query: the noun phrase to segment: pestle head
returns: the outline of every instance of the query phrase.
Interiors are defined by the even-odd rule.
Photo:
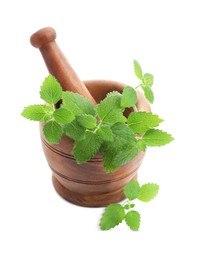
[[[62,87],[64,91],[66,90],[74,92],[79,94],[89,99],[96,105],[96,102],[87,89],[83,82],[79,78],[63,54],[58,46],[55,41],[56,37],[56,33],[54,29],[50,27],[48,27],[40,30],[33,34],[30,39],[31,44],[35,47],[39,49],[41,53],[50,74],[52,74],[58,81]]]
[[[43,28],[36,32],[30,37],[30,41],[32,45],[36,48],[40,48],[46,44],[47,43],[54,41],[56,38],[56,32],[53,28],[49,27],[45,27],[47,28]]]

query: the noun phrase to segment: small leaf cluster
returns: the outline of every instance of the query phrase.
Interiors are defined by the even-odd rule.
[[[135,158],[140,150],[144,152],[147,146],[161,146],[167,144],[173,140],[171,135],[156,128],[163,120],[156,115],[150,112],[144,112],[138,111],[136,106],[137,98],[136,88],[128,86],[124,88],[122,94],[116,91],[110,93],[99,103],[95,107],[91,101],[76,93],[67,91],[63,91],[57,80],[50,74],[44,81],[40,90],[40,96],[47,104],[34,105],[26,107],[22,113],[25,118],[36,121],[44,122],[43,132],[46,139],[51,143],[59,143],[63,134],[75,140],[72,153],[78,164],[84,163],[92,158],[99,152],[103,154],[103,164],[107,173],[112,172],[122,165]],[[141,81],[140,85],[143,90],[152,87],[153,81],[153,76],[147,73],[143,75],[142,70],[138,62],[134,60],[134,66],[136,75]],[[133,108],[134,112],[131,112],[127,119],[124,115],[125,108]],[[150,98],[150,90],[144,92],[147,99],[151,102],[154,100]],[[56,109],[56,103],[62,104]]]
[[[152,90],[152,86],[154,81],[154,77],[153,75],[149,73],[144,73],[143,75],[142,69],[138,61],[134,60],[134,68],[135,74],[141,82],[138,87],[141,87],[143,91],[145,96],[150,103],[152,104],[154,101],[154,95]]]
[[[102,217],[100,221],[100,226],[101,230],[108,230],[118,225],[124,220],[131,230],[135,231],[139,230],[140,224],[140,220],[141,218],[139,212],[132,209],[136,206],[133,204],[133,200],[137,199],[143,202],[148,202],[155,198],[155,197],[158,193],[160,187],[156,184],[151,183],[145,184],[140,187],[140,186],[137,180],[133,180],[127,184],[124,189],[124,195],[126,196],[127,200],[121,204],[112,204],[106,207]]]

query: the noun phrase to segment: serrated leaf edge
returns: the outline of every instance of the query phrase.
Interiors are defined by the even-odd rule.
[[[143,72],[141,67],[138,61],[134,59],[133,61],[134,67],[134,71],[137,78],[141,80],[143,79]],[[141,71],[141,76],[139,77],[140,76],[136,74],[138,74],[136,71],[136,65],[139,66],[139,67]]]
[[[55,121],[51,120],[47,122],[44,124],[44,125],[42,130],[43,134],[47,141],[53,144],[58,144],[60,142],[63,132],[62,127],[61,130],[61,134],[59,138],[58,142],[53,142],[47,138],[47,136],[45,134],[45,129],[46,125],[52,122],[55,124],[56,124],[61,127],[61,125]]]
[[[151,86],[147,85],[143,85],[142,87],[144,94],[144,95],[148,101],[149,101],[152,105],[154,101],[154,94],[152,90]],[[145,89],[150,89],[152,96],[152,100],[148,97],[146,92]]]
[[[115,91],[112,91],[108,93],[107,94],[105,98],[113,96],[117,96],[115,95],[120,96],[121,94],[119,92],[114,90]],[[104,100],[105,99],[101,100],[100,104],[103,100]]]
[[[154,78],[153,74],[149,73],[144,73],[143,77],[143,81],[146,86],[152,87],[152,86],[154,82]],[[144,78],[146,78],[144,76],[146,75],[151,75],[152,76],[152,80],[153,80],[152,84],[145,84]]]
[[[132,210],[130,211],[125,214],[125,219],[124,217],[125,222],[129,228],[133,231],[139,231],[140,226],[141,222],[141,216],[139,212],[134,210]],[[138,213],[139,217],[139,224],[137,229],[132,229],[129,225],[126,220],[126,215],[131,212],[135,212]]]
[[[46,117],[48,114],[49,116],[51,111],[51,115],[53,111],[53,110],[51,107],[43,104],[37,104],[33,105],[30,105],[26,107],[25,106],[21,114],[20,115],[27,119],[31,121],[38,122],[46,122],[44,119],[43,121],[32,119],[29,117],[24,116],[24,113],[27,108],[34,107],[39,107],[43,108],[43,112],[44,112],[44,108],[50,108],[52,109],[50,109],[46,112],[44,117]],[[47,113],[48,111],[49,113]]]
[[[125,186],[123,190],[123,192],[126,198],[127,198],[131,201],[137,199],[138,197],[140,192],[140,188],[141,188],[139,183],[138,180],[133,180],[129,182],[125,185]],[[132,185],[129,183],[137,183],[138,188],[139,188],[138,192],[138,196],[132,199],[129,198],[126,193],[125,190],[129,185]]]
[[[47,101],[45,97],[43,95],[43,88],[46,88],[46,85],[44,85],[48,83],[45,81],[49,80],[53,81],[58,85],[56,86],[60,89],[58,90],[61,90],[61,94],[59,100],[57,100],[57,102],[61,99],[62,95],[63,92],[60,84],[58,80],[51,74],[50,74],[46,77],[45,77],[44,81],[43,81],[41,86],[40,88],[39,95],[40,93],[40,98],[48,103],[52,105],[55,105],[56,101],[54,102],[53,98],[52,100],[51,90],[53,89],[49,88],[50,92],[50,93],[47,94],[50,96],[51,96],[51,100],[52,102]]]
[[[106,210],[108,206],[115,204],[113,203],[111,204],[109,204],[105,209],[101,217],[99,224],[99,226],[102,231],[107,230],[109,230],[116,227],[117,226],[122,223],[125,218],[125,211],[123,206],[119,204],[116,205],[120,205],[124,211],[124,216],[121,221],[114,226],[107,229],[102,229],[101,224],[101,222],[104,216]]]
[[[159,189],[160,188],[158,184],[154,183],[146,183],[142,185],[141,186],[140,188],[144,187],[142,186],[150,185],[154,185],[158,187],[157,193],[155,195],[152,199],[148,201],[145,201],[141,200],[138,196],[138,200],[139,200],[143,202],[146,202],[147,203],[153,200],[154,199],[156,199],[154,198],[158,195]],[[140,196],[140,195],[139,194],[139,196]]]
[[[129,115],[128,120],[133,116],[131,115],[138,114],[151,115],[151,116],[156,118],[159,122],[155,125],[153,127],[149,127],[149,129],[144,133],[134,132],[137,134],[144,134],[148,131],[154,129],[154,128],[159,126],[163,121],[164,123],[164,120],[160,118],[157,114],[153,114],[152,112],[141,111],[135,112],[135,111]],[[138,123],[129,123],[127,120],[128,124],[127,122],[128,127],[132,130],[132,126],[139,125],[142,121],[143,123],[143,120],[139,121],[138,119],[137,122]],[[160,130],[161,131],[163,132],[164,131]]]
[[[170,133],[169,135],[169,133],[159,129],[155,129],[153,128],[148,130],[147,130],[145,134],[144,135],[149,131],[153,130],[157,130],[168,135],[170,138],[171,136],[171,139],[168,143],[160,145],[156,145],[152,146],[146,144],[146,142],[143,138],[142,136],[142,139],[147,146],[152,147],[159,147],[164,146],[168,144],[174,140],[174,139]],[[159,137],[158,140],[160,140]]]
[[[102,231],[109,230],[114,228],[120,224],[122,223],[125,218],[125,217],[121,220],[122,221],[118,223],[114,226],[107,229],[102,229],[101,225],[101,221],[100,219],[99,226]],[[102,214],[101,220],[102,219],[105,212]]]

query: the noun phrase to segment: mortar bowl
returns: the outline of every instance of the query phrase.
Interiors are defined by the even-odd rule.
[[[48,164],[52,171],[52,179],[54,187],[58,194],[66,200],[77,205],[89,207],[99,207],[108,205],[112,203],[116,203],[120,201],[124,198],[123,189],[126,184],[132,180],[137,178],[137,171],[141,164],[145,154],[143,152],[139,151],[138,155],[131,161],[119,167],[118,169],[111,173],[107,174],[103,166],[103,159],[101,154],[99,153],[88,162],[81,164],[77,164],[71,152],[73,145],[73,140],[64,135],[59,144],[50,144],[45,138],[42,131],[44,123],[40,123],[40,132],[43,150]],[[84,82],[89,91],[95,99],[98,102],[105,98],[106,94],[112,91],[117,91],[121,93],[126,84],[108,80],[89,80]],[[139,111],[151,112],[149,104],[141,92],[137,91],[138,100],[136,105]]]

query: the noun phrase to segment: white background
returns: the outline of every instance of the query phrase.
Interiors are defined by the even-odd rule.
[[[8,1],[0,3],[0,25],[1,29],[0,54],[1,137],[0,192],[0,260],[69,259],[152,259],[197,259],[196,244],[197,220],[196,208],[197,202],[196,176],[197,172],[196,161],[196,124],[197,40],[196,36],[197,26],[196,1],[169,0],[164,1],[152,0],[90,1],[86,0],[80,1],[49,1]],[[54,190],[51,181],[51,173],[42,152],[37,123],[28,121],[20,116],[24,106],[41,102],[38,93],[43,79],[48,73],[38,50],[30,45],[29,38],[36,30],[50,25],[56,29],[58,43],[81,79],[108,79],[120,81],[131,85],[136,83],[133,73],[132,60],[137,59],[141,64],[144,71],[154,74],[155,78],[154,90],[155,94],[155,102],[151,109],[166,120],[160,127],[175,136],[175,141],[166,147],[149,149],[139,172],[139,183],[156,182],[161,186],[158,197],[148,204],[138,202],[136,208],[140,211],[142,220],[139,232],[131,232],[124,223],[111,231],[104,232],[99,230],[98,225],[100,217],[103,212],[102,208],[84,208],[73,205],[60,198]]]

